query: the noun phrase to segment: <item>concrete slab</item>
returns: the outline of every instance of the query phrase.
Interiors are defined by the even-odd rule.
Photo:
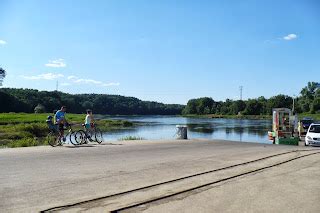
[[[167,141],[129,141],[106,143],[99,145],[90,145],[79,147],[68,146],[62,147],[36,147],[9,149],[0,149],[0,209],[6,212],[31,212],[40,211],[48,208],[91,199],[156,183],[208,170],[235,164],[277,153],[304,148],[306,147],[285,146],[212,140],[193,140],[183,141],[169,140]]]

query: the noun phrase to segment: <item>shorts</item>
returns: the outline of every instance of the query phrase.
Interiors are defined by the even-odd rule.
[[[86,129],[94,128],[94,124],[92,123],[90,124],[85,124]]]
[[[61,124],[60,122],[59,126],[59,130],[62,131],[64,130],[64,124],[63,123]]]

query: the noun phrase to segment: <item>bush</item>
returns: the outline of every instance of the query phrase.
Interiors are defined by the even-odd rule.
[[[12,141],[6,145],[11,148],[19,147],[23,147],[36,146],[38,145],[38,141],[36,139],[32,138],[23,138],[23,139]]]
[[[42,113],[46,112],[46,110],[44,106],[40,104],[39,104],[34,108],[34,112],[37,113]]]
[[[39,124],[33,123],[35,124],[24,124],[18,125],[17,130],[24,132],[26,132],[32,134],[32,136],[37,137],[41,137],[46,136],[48,132],[48,128],[46,124]]]

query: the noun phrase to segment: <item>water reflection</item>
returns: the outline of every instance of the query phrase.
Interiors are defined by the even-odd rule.
[[[192,132],[208,133],[214,133],[215,130],[213,125],[207,124],[209,125],[193,124],[187,124],[188,130]]]
[[[258,127],[258,128],[255,126],[245,126],[225,127],[215,127],[211,125],[206,126],[202,125],[193,124],[189,125],[189,123],[187,126],[189,131],[193,132],[208,133],[212,133],[222,131],[224,131],[226,135],[233,134],[239,134],[241,135],[245,133],[253,135],[257,135],[263,137],[265,136],[270,127],[269,126],[265,127]]]
[[[227,119],[207,119],[187,118],[171,116],[118,116],[114,117],[105,117],[109,119],[124,119],[139,123],[133,128],[123,130],[113,130],[105,135],[106,140],[116,140],[122,137],[129,136],[138,136],[147,139],[173,139],[176,130],[175,125],[186,125],[188,128],[188,132],[189,138],[227,139],[225,140],[243,141],[254,142],[269,143],[267,136],[267,131],[271,129],[271,120],[249,120]]]

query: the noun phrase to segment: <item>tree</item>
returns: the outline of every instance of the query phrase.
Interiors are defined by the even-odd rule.
[[[301,95],[298,104],[300,107],[304,112],[308,112],[315,113],[317,110],[318,100],[316,100],[320,95],[320,83],[316,82],[308,82],[308,85],[302,89],[300,93]],[[315,102],[317,103],[314,103]]]
[[[186,107],[184,108],[183,113],[184,114],[197,114],[197,100],[195,99],[190,99],[188,102]]]
[[[86,109],[92,109],[93,107],[93,106],[92,102],[86,101],[82,103],[82,107]]]
[[[232,114],[237,115],[238,113],[243,111],[244,110],[246,106],[245,102],[241,100],[236,100],[238,101],[234,101],[231,105],[231,110]]]
[[[0,66],[0,86],[2,86],[3,79],[4,79],[6,75],[6,71],[2,68]]]
[[[310,109],[311,113],[320,113],[320,97],[318,98],[317,96],[316,100],[315,98],[312,104],[311,109],[311,111]]]
[[[197,107],[196,107],[198,115],[199,114],[209,114],[211,110],[212,106],[214,102],[212,98],[206,97],[201,98],[197,99]]]
[[[34,112],[37,113],[42,113],[46,112],[45,108],[42,104],[38,104],[34,109]]]
[[[58,109],[63,105],[67,106],[70,113],[84,113],[88,107],[89,108],[93,109],[96,114],[108,114],[112,115],[116,114],[131,115],[135,114],[138,115],[156,114],[161,115],[175,115],[180,114],[185,106],[176,104],[174,105],[170,105],[156,102],[142,101],[133,97],[126,97],[118,95],[92,94],[76,94],[74,95],[55,91],[51,92],[47,91],[41,91],[29,89],[0,88],[1,95],[0,104],[11,103],[0,108],[0,112],[5,112],[9,111],[14,112],[25,112],[29,113],[34,112],[36,107],[40,104],[44,107],[45,111],[51,112]]]
[[[249,99],[247,102],[246,107],[244,111],[244,114],[247,115],[260,115],[262,111],[262,104],[258,101],[255,99]]]
[[[292,104],[293,102],[292,98],[286,95],[285,95],[279,94],[281,95],[274,96],[270,98],[267,102],[267,112],[270,113],[271,113],[273,108],[292,108]]]
[[[319,88],[319,83],[315,82],[308,82],[308,85],[301,90],[301,95],[306,98],[309,99],[313,99],[317,89]]]

